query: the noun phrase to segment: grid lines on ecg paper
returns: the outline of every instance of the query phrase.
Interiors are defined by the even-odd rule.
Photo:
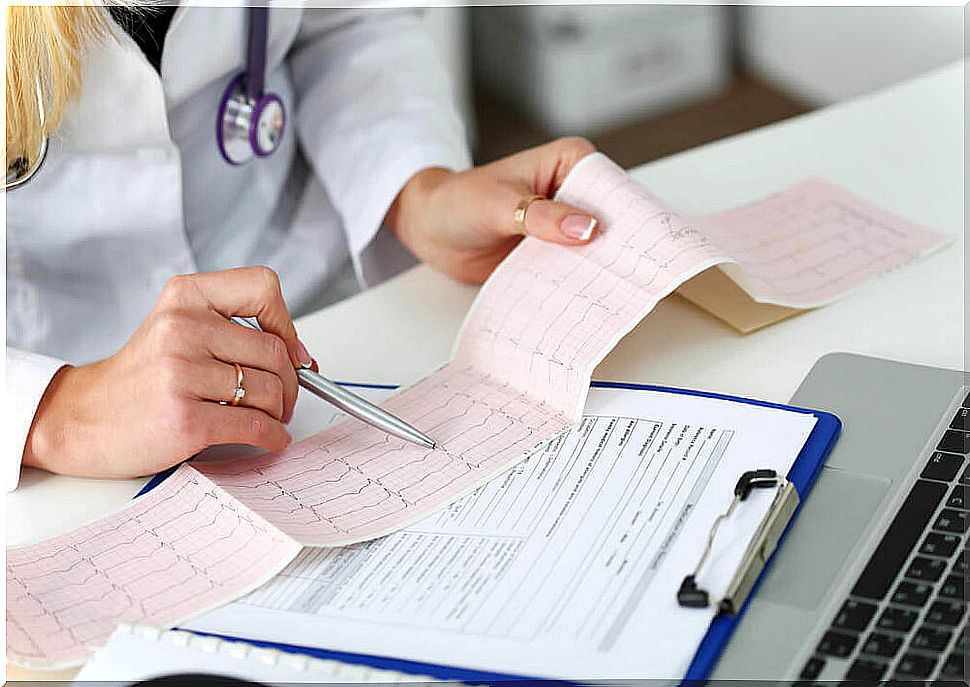
[[[358,422],[345,422],[278,455],[250,461],[243,467],[227,464],[199,465],[200,469],[240,500],[306,545],[339,545],[389,532],[428,512],[426,504],[442,506],[469,491],[486,477],[507,469],[542,441],[571,424],[573,409],[582,404],[593,366],[644,307],[668,290],[671,279],[709,255],[708,244],[689,224],[645,194],[633,192],[623,170],[607,168],[588,181],[589,195],[602,199],[603,236],[583,252],[562,249],[550,260],[549,247],[533,242],[520,248],[502,268],[502,286],[489,287],[473,308],[454,361],[386,403],[387,408],[437,438],[441,448],[433,451],[406,444]],[[615,195],[622,199],[619,210],[608,210]]]
[[[8,657],[27,663],[64,663],[78,659],[78,651],[101,642],[120,620],[165,625],[225,598],[225,588],[258,581],[261,562],[288,542],[282,534],[242,507],[193,470],[185,467],[158,489],[135,502],[129,508],[103,520],[51,542],[9,550],[6,563],[7,625]]]
[[[569,416],[576,415],[577,399],[583,398],[593,369],[619,337],[685,273],[704,261],[719,259],[713,247],[691,224],[652,197],[614,165],[603,165],[585,179],[578,199],[565,192],[561,199],[593,212],[600,220],[601,233],[597,240],[581,248],[563,248],[528,239],[502,267],[502,285],[483,293],[471,311],[456,357],[481,366],[493,365],[499,358],[510,371],[509,383],[521,386],[527,380],[527,392]]]
[[[279,454],[262,456],[243,465],[225,461],[197,466],[236,498],[305,545],[336,545],[390,531],[465,493],[510,464],[569,423],[543,405],[474,370],[448,365],[386,402],[386,408],[423,428],[438,439],[439,449],[430,450],[397,440],[371,427],[355,421],[344,422]]]
[[[829,302],[866,280],[919,257],[941,242],[944,236],[914,225],[862,199],[819,179],[811,179],[755,203],[703,220],[704,230],[713,240],[727,249],[743,271],[748,287],[755,298],[798,307],[807,307]]]

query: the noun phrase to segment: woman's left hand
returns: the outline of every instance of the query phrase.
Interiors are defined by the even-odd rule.
[[[524,222],[526,235],[565,245],[583,245],[595,236],[596,221],[588,212],[551,200],[574,164],[596,149],[582,138],[563,138],[460,173],[440,168],[426,169],[413,176],[401,191],[388,213],[387,222],[401,240],[417,257],[462,283],[482,283],[524,235],[513,219],[519,200],[532,195],[543,196],[528,206]]]

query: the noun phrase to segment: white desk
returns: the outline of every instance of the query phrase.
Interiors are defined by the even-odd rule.
[[[964,67],[961,63],[874,95],[693,150],[634,170],[635,177],[674,207],[689,213],[713,212],[752,200],[817,174],[903,216],[952,235],[957,242],[943,252],[881,278],[834,305],[801,315],[745,337],[675,296],[663,301],[599,366],[595,378],[697,388],[786,402],[816,359],[830,350],[852,351],[932,365],[966,369],[964,339]],[[447,359],[456,332],[476,290],[456,284],[421,266],[377,288],[299,320],[300,335],[330,375],[342,380],[399,383],[415,380]],[[61,532],[123,505],[140,487],[141,481],[109,482],[56,477],[28,470],[20,490],[7,496],[7,544],[25,543]]]

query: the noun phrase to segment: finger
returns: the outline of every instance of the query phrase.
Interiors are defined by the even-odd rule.
[[[549,197],[553,197],[575,165],[591,153],[596,152],[596,148],[588,140],[577,137],[565,137],[525,150],[493,163],[506,166],[513,176],[522,180],[538,194]]]
[[[195,363],[190,371],[191,379],[191,388],[187,389],[187,393],[197,400],[213,402],[228,402],[232,400],[236,388],[237,376],[235,367],[219,361],[210,361],[202,363]],[[283,421],[285,408],[282,382],[275,374],[259,369],[241,366],[243,374],[243,387],[245,394],[238,405],[261,410],[278,420]]]
[[[310,365],[310,357],[305,347],[299,340],[284,301],[278,277],[274,271],[266,267],[258,266],[174,277],[166,287],[165,297],[182,306],[204,304],[227,318],[235,316],[256,317],[262,329],[279,337],[284,341],[293,366]]]
[[[192,410],[196,417],[195,431],[199,441],[204,447],[235,443],[256,446],[272,452],[281,451],[290,443],[291,439],[283,424],[278,420],[259,409],[240,406],[233,407],[206,402],[198,402]]]
[[[550,200],[535,200],[527,208],[523,222],[526,234],[542,240],[565,245],[582,245],[592,240],[596,232],[597,220],[589,213],[569,205]]]
[[[245,367],[260,369],[277,377],[282,385],[283,410],[279,418],[285,423],[289,423],[298,394],[298,380],[287,349],[282,339],[274,334],[253,330],[234,324],[218,314],[213,313],[200,333],[211,357],[230,366],[235,362]],[[221,394],[216,399],[223,398]]]

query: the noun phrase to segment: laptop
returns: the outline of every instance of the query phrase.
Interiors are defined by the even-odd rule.
[[[804,683],[842,681],[964,681],[967,675],[967,492],[970,461],[970,381],[966,373],[835,352],[818,360],[790,402],[794,405],[831,411],[843,419],[843,433],[716,669],[713,679],[782,680]]]

